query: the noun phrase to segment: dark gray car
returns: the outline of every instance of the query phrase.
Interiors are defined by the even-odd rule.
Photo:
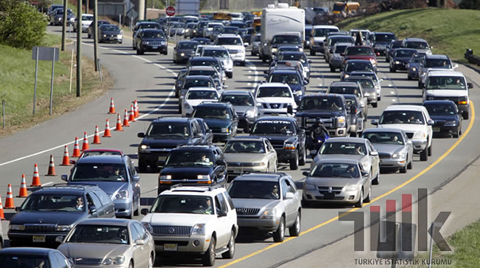
[[[230,102],[234,107],[236,112],[239,117],[239,123],[240,127],[243,127],[243,131],[248,134],[251,127],[258,117],[258,112],[257,103],[251,91],[247,90],[232,90],[230,91],[224,91],[219,101],[222,102]]]
[[[106,25],[101,25],[98,29],[98,42],[100,43],[109,42],[113,42],[122,44],[123,40],[122,30],[117,26],[112,24],[104,24]]]
[[[173,58],[173,62],[177,64],[178,63],[186,62],[192,56],[196,49],[199,44],[198,42],[194,41],[180,41],[174,48]]]

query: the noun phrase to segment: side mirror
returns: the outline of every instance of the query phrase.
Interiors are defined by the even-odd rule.
[[[228,89],[230,87],[228,85],[224,85],[223,87],[224,89]]]
[[[289,200],[294,199],[294,194],[291,192],[287,192],[285,196],[285,200]]]
[[[141,209],[141,214],[143,215],[147,215],[149,213],[149,209],[148,208],[145,208]]]
[[[469,82],[468,84],[467,82],[467,85],[469,89],[473,88],[473,84]]]
[[[379,83],[383,82],[383,79],[379,79],[378,81]]]
[[[377,151],[371,151],[370,154],[372,156],[378,156],[379,155]]]
[[[226,165],[226,162],[224,160],[218,159],[218,161],[217,159],[215,163],[218,165]]]
[[[163,167],[165,164],[165,160],[159,160],[158,163],[158,165]]]
[[[55,239],[56,242],[58,243],[62,243],[64,239],[64,237],[62,236],[57,236]]]
[[[74,160],[70,160],[69,163],[73,165],[77,162]]]
[[[428,119],[427,122],[428,125],[434,125],[434,121],[432,119]]]
[[[302,175],[307,176],[311,175],[310,174],[308,171],[304,171],[303,173],[302,171]]]
[[[378,127],[378,123],[377,120],[373,119],[372,118],[371,124],[373,125],[377,125]]]
[[[260,103],[257,103],[256,106],[261,108],[262,107],[264,106]]]
[[[66,174],[62,175],[61,176],[61,180],[66,181],[68,180],[68,175],[64,175]]]
[[[176,50],[177,48],[177,46],[176,46],[172,49]]]
[[[139,246],[144,245],[145,245],[145,240],[141,239],[137,239],[135,242],[136,245],[141,245]]]
[[[244,43],[244,47],[248,47],[248,43]]]
[[[265,73],[263,76],[266,80],[268,78],[268,74]]]
[[[94,205],[90,205],[88,208],[90,213],[95,213],[97,210],[95,206]]]
[[[340,53],[340,56],[344,56],[345,55],[342,51],[342,53]]]
[[[454,64],[453,67],[453,69],[458,68],[458,64]]]
[[[308,63],[312,63],[312,60],[310,59],[307,60]]]
[[[137,175],[136,175],[132,177],[132,179],[135,183],[136,182],[140,181],[140,177]]]
[[[361,172],[362,177],[367,177],[369,173],[364,171]]]
[[[287,105],[287,113],[292,114],[293,114],[293,108],[290,104],[288,107]]]
[[[217,209],[217,213],[218,217],[223,217],[227,216],[227,212],[223,210]]]
[[[145,136],[145,133],[141,132],[140,131],[137,135],[137,137],[142,138],[146,137]]]

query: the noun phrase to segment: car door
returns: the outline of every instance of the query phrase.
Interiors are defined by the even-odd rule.
[[[218,165],[215,163],[214,163],[215,167],[215,174],[219,183],[222,183],[226,182],[226,165]],[[221,160],[226,163],[226,161],[222,152],[220,148],[216,148],[212,151],[214,151],[215,158],[215,162],[218,160]]]
[[[203,120],[201,123],[201,126],[203,130],[205,139],[204,140],[204,144],[212,144],[213,140],[213,134],[211,130],[208,126]]]
[[[145,232],[142,226],[137,226],[141,224],[136,222],[130,222],[129,226],[132,242],[131,240],[132,250],[132,257],[134,261],[136,267],[147,267],[150,256],[149,244],[144,240],[145,236]],[[136,240],[143,240],[146,242],[142,245],[137,245]]]
[[[96,195],[102,204],[104,212],[104,217],[107,218],[111,218],[115,217],[115,211],[114,204],[112,201],[105,192],[102,191],[104,190],[98,190],[91,193]]]
[[[229,225],[228,216],[228,207],[225,199],[221,193],[220,193],[215,196],[215,204],[216,214],[218,219],[217,230],[217,248],[219,248],[227,245],[228,241],[230,235],[231,225]],[[219,216],[219,215],[220,210],[221,211],[225,212],[226,216]]]
[[[297,123],[295,121],[294,123],[294,127],[296,131],[298,139],[300,150],[306,150],[306,137],[305,130],[299,127]]]
[[[264,142],[264,147],[266,148],[266,152],[268,161],[268,166],[271,167],[275,167],[277,166],[276,153],[276,152],[268,139],[265,139]]]
[[[371,157],[373,171],[374,177],[374,178],[378,176],[380,171],[379,168],[380,159],[378,153],[369,140],[364,141],[366,142],[369,153],[370,159]],[[373,152],[373,156],[372,154]]]
[[[134,209],[136,209],[140,207],[140,197],[141,193],[140,184],[139,182],[140,178],[130,158],[126,157],[128,159],[125,159],[129,175],[129,179],[128,183],[130,184],[129,187],[133,193],[132,201],[134,204]]]
[[[291,185],[291,184],[286,178],[282,178],[280,182],[281,198],[283,203],[284,203],[286,219],[285,220],[286,224],[286,228],[292,225],[295,220],[296,216],[296,210],[297,208],[296,203],[294,199],[286,199],[286,196],[288,192],[294,192],[290,189]]]

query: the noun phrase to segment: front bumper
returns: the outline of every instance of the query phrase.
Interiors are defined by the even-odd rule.
[[[207,251],[210,243],[210,239],[202,235],[191,235],[187,237],[185,236],[161,236],[153,235],[155,243],[155,248],[156,252],[161,252],[164,254],[171,253],[184,252],[197,253],[201,254]],[[176,245],[176,250],[171,250],[165,249],[165,245],[169,246],[170,245]],[[198,241],[198,246],[195,246],[193,242]]]
[[[407,63],[402,62],[396,63],[398,62],[394,62],[393,64],[392,62],[392,67],[397,70],[405,70],[409,69],[407,67]]]
[[[245,54],[246,53],[230,53],[231,57],[234,62],[244,62],[246,57]]]
[[[234,177],[239,176],[243,174],[250,173],[263,173],[267,172],[267,166],[247,166],[249,167],[241,166],[234,166],[228,165],[227,172],[228,177]]]
[[[123,41],[123,35],[122,37],[116,36],[101,36],[100,39],[102,42],[115,42],[122,43]]]
[[[278,162],[287,163],[289,162],[296,157],[297,157],[297,150],[288,149],[280,148],[275,148],[275,150],[277,153]]]
[[[142,50],[145,52],[166,52],[168,48],[168,46],[166,45],[160,45],[142,44]]]
[[[130,200],[120,199],[116,199],[115,201],[114,199],[115,215],[117,217],[127,217],[131,215],[132,215],[133,211],[132,210],[132,201]]]
[[[312,44],[311,42],[310,46],[310,49],[311,51],[324,53],[324,49],[323,42],[322,43],[318,43]]]
[[[235,133],[232,131],[228,133],[222,132],[213,132],[213,139],[217,141],[224,142],[226,142],[231,139],[231,138],[235,136]]]
[[[458,133],[460,125],[453,126],[435,125],[434,126],[433,124],[432,129],[434,133],[447,134],[454,134]]]
[[[406,159],[402,159],[384,158],[380,158],[380,161],[379,166],[382,168],[392,168],[397,169],[404,168],[407,164]]]
[[[317,190],[318,189],[312,190],[307,189],[303,188],[303,199],[307,201],[325,202],[332,203],[349,203],[353,204],[358,202],[360,197],[359,191],[346,191],[342,190],[338,192],[327,193],[323,191]]]
[[[262,108],[264,109],[259,109],[259,114],[262,116],[285,116],[292,117],[295,115],[287,113],[287,108],[277,109],[270,109]]]
[[[419,153],[426,149],[427,149],[428,143],[428,141],[426,140],[412,140],[413,150],[414,148],[414,153]]]
[[[25,233],[27,232],[12,231],[8,230],[8,237],[12,244],[15,243],[24,246],[47,247],[51,247],[56,248],[60,244],[56,241],[56,237],[61,236],[66,236],[69,232],[55,232],[45,233],[35,232],[31,232]],[[34,242],[33,239],[35,237],[44,237],[44,242]]]
[[[343,137],[347,136],[347,129],[344,127],[345,128],[328,129],[327,129],[329,133],[327,134],[332,137]]]
[[[376,90],[373,92],[368,92],[368,94],[365,94],[365,97],[367,97],[367,101],[369,104],[372,103],[377,103],[377,94]]]
[[[191,54],[189,54],[182,53],[180,54],[175,54],[175,61],[177,62],[181,62],[188,61],[191,56]],[[183,54],[183,56],[181,55]]]
[[[238,226],[241,228],[253,228],[264,231],[274,231],[278,229],[279,223],[280,218],[265,219],[261,219],[257,217],[237,217]]]

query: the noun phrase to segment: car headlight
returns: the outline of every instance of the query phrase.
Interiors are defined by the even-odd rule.
[[[205,224],[203,223],[199,224],[195,224],[192,229],[192,234],[201,235],[205,235]]]
[[[149,41],[143,41],[142,44],[147,45],[149,44]]]
[[[264,162],[254,162],[253,161],[252,166],[264,166],[267,164]]]
[[[275,53],[279,50],[276,48],[272,48],[271,52],[272,50],[272,53]]]
[[[72,225],[57,225],[56,230],[56,231],[61,232],[67,232],[71,230],[72,229]]]
[[[246,113],[246,117],[251,118],[255,117],[255,112],[252,108],[252,110],[248,110]]]
[[[339,117],[338,117],[337,121],[338,123],[338,127],[345,127],[346,124],[345,117],[343,116]]]
[[[180,55],[181,57],[185,56],[185,53],[181,53]]]
[[[395,64],[400,64],[402,62],[398,61],[395,61]]]
[[[151,224],[147,222],[142,222],[143,226],[151,233],[153,233],[153,228]]]
[[[230,131],[230,129],[228,128],[221,128],[221,132],[224,133],[229,133]]]
[[[160,44],[162,45],[166,45],[166,41],[161,41]]]
[[[292,93],[295,95],[301,95],[304,93],[300,90],[298,90]]]
[[[299,47],[299,51],[302,52],[305,50],[301,47],[300,49]]]
[[[366,92],[365,91],[364,96],[368,97],[369,95],[370,97],[370,93]]]
[[[185,109],[190,109],[191,107],[191,105],[189,103],[185,102],[183,106],[184,106]]]
[[[357,191],[359,187],[357,186],[359,185],[349,185],[345,187],[345,191]]]
[[[416,72],[417,71],[416,67],[413,67],[411,68],[413,72]]]
[[[163,175],[159,176],[159,179],[162,180],[171,180],[172,178],[172,176],[170,175]]]
[[[120,255],[122,256],[113,257],[109,257],[105,258],[103,262],[102,261],[102,265],[120,265],[124,263],[126,258],[124,257],[126,256]]]
[[[370,59],[370,62],[374,65],[378,64],[377,63],[376,59]]]
[[[129,195],[128,190],[122,190],[120,191],[115,195],[115,199],[128,199]]]
[[[208,175],[197,175],[197,179],[202,180],[209,180],[210,178],[210,176]]]
[[[19,231],[23,231],[25,230],[25,226],[23,225],[10,225],[9,228],[11,230]]]
[[[118,37],[116,38],[118,38],[122,39],[123,37],[124,36],[120,34],[116,36]]]
[[[149,153],[150,151],[150,146],[146,145],[141,145],[139,148],[140,153]]]
[[[405,153],[394,153],[392,156],[393,159],[400,159],[398,158],[403,159],[405,158]]]
[[[426,134],[422,132],[415,132],[413,139],[414,138],[418,139],[425,138],[426,138]]]
[[[285,143],[284,145],[284,149],[289,150],[294,150],[296,149],[295,144],[291,143]]]
[[[266,209],[262,214],[260,218],[263,219],[271,219],[275,218],[276,212],[276,208],[272,208],[274,209]]]
[[[344,77],[344,78],[348,78],[350,75],[349,74],[345,74]]]
[[[426,98],[426,100],[435,100],[435,97],[431,95],[427,95]]]
[[[457,122],[455,121],[445,121],[447,122],[443,125],[446,126],[457,126]]]
[[[75,21],[75,18],[70,18],[70,21]]]

